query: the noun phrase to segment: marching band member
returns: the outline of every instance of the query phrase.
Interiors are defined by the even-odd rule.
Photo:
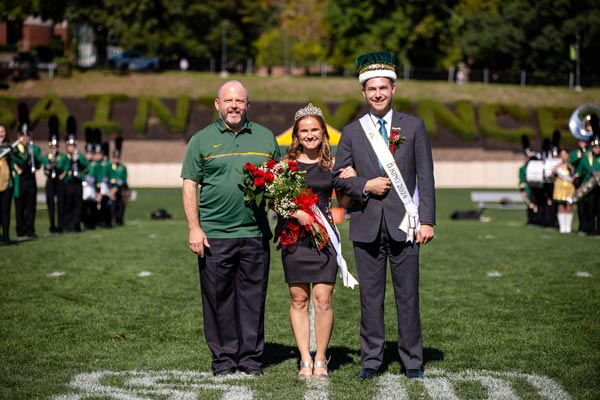
[[[7,139],[7,131],[5,125],[0,125],[0,227],[2,230],[2,236],[0,236],[0,244],[7,244],[11,243],[9,230],[10,226],[11,210],[11,205],[13,194],[13,185],[14,185],[12,173],[12,148]]]
[[[125,208],[129,197],[127,181],[127,168],[120,162],[121,158],[121,153],[123,138],[118,136],[115,140],[115,149],[113,152],[113,160],[111,172],[111,190],[112,210],[116,225],[118,226],[123,225]]]
[[[88,170],[82,177],[82,195],[83,199],[82,214],[82,221],[86,229],[95,229],[97,216],[97,207],[98,203],[97,198],[97,183],[96,174],[97,176],[98,162],[94,159],[95,155],[96,133],[92,128],[88,127],[85,129],[86,147],[85,157],[88,164]]]
[[[49,229],[50,233],[62,233],[65,226],[65,188],[64,179],[69,166],[67,158],[65,155],[59,152],[59,121],[57,117],[53,115],[48,119],[49,138],[48,140],[50,151],[42,160],[43,171],[46,177],[45,189],[46,201],[50,225]]]
[[[97,171],[96,180],[98,187],[99,199],[98,226],[110,228],[112,227],[112,215],[110,193],[111,188],[110,185],[111,173],[112,167],[109,158],[109,142],[104,142],[101,146],[101,155],[97,155],[100,159]]]
[[[79,153],[77,149],[77,143],[76,122],[74,117],[70,116],[67,120],[67,135],[66,139],[67,155],[69,166],[65,179],[66,191],[66,199],[65,203],[66,207],[66,230],[73,232],[81,232],[81,211],[83,199],[82,180],[82,176],[86,171],[88,167],[85,156]]]
[[[578,166],[577,171],[578,176],[582,177],[582,184],[580,189],[583,188],[586,192],[583,199],[588,201],[584,217],[587,222],[584,233],[592,235],[600,234],[600,188],[599,184],[600,176],[600,138],[597,134],[592,137],[590,144],[591,150],[582,158]]]
[[[541,225],[545,227],[554,227],[557,225],[556,216],[556,208],[553,202],[553,191],[554,185],[552,181],[544,179],[542,186],[540,190],[541,196],[540,202],[538,204],[538,209],[540,213],[541,221]],[[552,144],[549,138],[545,138],[542,143],[542,160],[546,163],[553,158],[552,151]]]
[[[41,151],[39,146],[33,144],[30,136],[29,117],[28,106],[24,103],[19,103],[18,107],[19,121],[18,142],[17,147],[13,149],[14,171],[14,191],[13,195],[15,199],[16,225],[17,240],[24,240],[37,238],[35,231],[36,201],[37,193],[37,187],[35,171],[39,169],[41,165]]]
[[[589,132],[590,136],[580,136],[578,139],[578,149],[572,150],[569,156],[569,162],[575,171],[578,171],[580,162],[590,152],[589,141],[592,132],[592,125],[593,119],[597,122],[597,116],[587,115],[582,124],[584,131]],[[583,197],[577,204],[577,210],[579,223],[578,230],[579,233],[585,233],[590,231],[589,222],[586,217],[589,213],[589,198]],[[575,188],[578,189],[581,185],[581,177],[577,173],[574,182]]]
[[[570,233],[573,218],[572,205],[567,200],[570,195],[572,195],[575,189],[573,182],[575,174],[575,171],[572,166],[568,163],[569,153],[566,149],[562,149],[559,153],[561,163],[555,166],[552,171],[552,176],[554,179],[554,187],[553,196],[554,202],[557,206],[557,218],[559,226],[559,231],[562,233]]]
[[[527,225],[536,225],[540,224],[540,217],[538,213],[537,199],[536,196],[537,192],[528,183],[526,177],[526,172],[528,164],[530,160],[536,160],[537,158],[536,152],[531,149],[528,136],[523,135],[521,139],[525,161],[523,166],[519,170],[519,190],[522,197],[527,206]]]

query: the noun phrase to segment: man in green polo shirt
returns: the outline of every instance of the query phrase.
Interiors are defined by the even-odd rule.
[[[237,370],[247,374],[258,375],[262,374],[262,356],[264,348],[264,312],[270,260],[269,240],[271,236],[266,210],[246,207],[240,187],[245,163],[261,164],[271,159],[280,160],[280,150],[273,133],[268,129],[246,119],[249,103],[246,89],[239,81],[229,81],[218,90],[215,106],[219,114],[216,122],[197,132],[189,141],[181,173],[183,180],[183,204],[189,230],[189,249],[198,256],[202,297],[205,338],[213,356],[212,369],[215,376],[229,375]],[[198,189],[200,185],[200,193],[198,202]]]

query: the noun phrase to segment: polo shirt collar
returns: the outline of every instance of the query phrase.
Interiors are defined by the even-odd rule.
[[[216,125],[219,130],[223,133],[227,131],[232,131],[227,126],[223,120],[219,116],[216,121]],[[252,122],[250,121],[246,118],[244,122],[243,127],[238,133],[252,133]]]

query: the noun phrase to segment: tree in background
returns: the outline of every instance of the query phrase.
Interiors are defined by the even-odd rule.
[[[575,69],[568,49],[579,39],[582,74],[598,74],[600,68],[600,8],[597,0],[502,0],[452,0],[443,2],[424,0],[226,0],[219,2],[200,2],[196,0],[139,0],[132,2],[117,0],[5,0],[0,3],[0,20],[22,22],[29,15],[38,15],[58,21],[66,19],[73,25],[85,22],[93,27],[99,47],[112,44],[122,48],[135,48],[160,57],[163,64],[177,65],[179,58],[184,55],[197,67],[206,69],[209,60],[227,59],[227,69],[237,69],[249,59],[266,66],[293,65],[307,68],[326,62],[341,72],[353,72],[356,57],[371,50],[394,51],[400,64],[439,69],[445,69],[461,61],[476,69],[506,70],[515,72],[528,71],[528,76],[545,80],[562,79]]]
[[[329,59],[331,63],[348,71],[353,71],[355,59],[360,55],[375,50],[391,51],[395,54],[400,64],[417,65],[423,67],[447,67],[457,62],[460,56],[456,50],[456,39],[455,34],[457,22],[452,18],[455,1],[437,2],[418,0],[408,2],[381,0],[376,1],[331,0],[327,1],[327,22],[330,29],[330,38]]]
[[[288,68],[292,65],[307,69],[325,61],[328,47],[327,39],[327,27],[323,11],[327,0],[300,0],[282,1],[271,1],[274,24],[262,33],[255,43],[257,54],[256,65],[271,67],[278,65]]]
[[[529,71],[535,76],[550,79],[555,76],[565,77],[574,68],[569,56],[569,48],[576,40],[579,33],[581,41],[582,73],[593,74],[600,70],[600,58],[596,56],[600,51],[600,10],[597,0],[561,1],[542,0],[534,2],[519,0],[496,1],[492,0],[461,0],[455,11],[460,17],[460,25],[457,37],[463,59],[475,68],[490,68],[518,72],[523,69]]]

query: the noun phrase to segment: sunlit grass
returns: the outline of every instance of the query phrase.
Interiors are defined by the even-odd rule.
[[[187,230],[181,208],[180,189],[139,189],[139,198],[128,207],[125,227],[48,237],[45,209],[38,210],[38,240],[0,248],[0,399],[45,399],[74,392],[68,385],[75,375],[97,371],[210,371],[210,353],[204,341],[196,258],[187,249]],[[439,190],[436,239],[421,251],[421,308],[427,372],[444,371],[460,373],[467,371],[531,374],[550,378],[575,399],[595,399],[600,391],[600,288],[599,239],[525,226],[525,211],[487,210],[490,222],[450,220],[451,211],[471,209],[468,190]],[[295,379],[298,358],[288,320],[289,298],[278,252],[273,249],[266,313],[266,365],[264,377],[245,382],[259,399],[301,398],[308,387]],[[377,380],[369,383],[359,382],[355,376],[361,369],[358,336],[360,308],[357,290],[346,289],[337,282],[334,297],[335,326],[331,342],[331,370],[329,399],[374,398],[378,392]],[[385,372],[401,374],[396,348],[395,310],[392,289],[389,284],[386,293],[386,335]],[[488,398],[479,383],[461,381],[454,390],[463,399]],[[340,225],[345,253],[351,272],[356,272],[351,244],[347,240],[347,221]],[[518,380],[513,389],[521,398],[540,398],[530,386]],[[173,216],[173,220],[157,221],[149,219],[152,210],[165,207]],[[424,396],[424,387],[417,383],[406,383],[411,399]],[[587,272],[591,277],[577,276],[578,272]],[[207,398],[221,398],[218,391]]]

